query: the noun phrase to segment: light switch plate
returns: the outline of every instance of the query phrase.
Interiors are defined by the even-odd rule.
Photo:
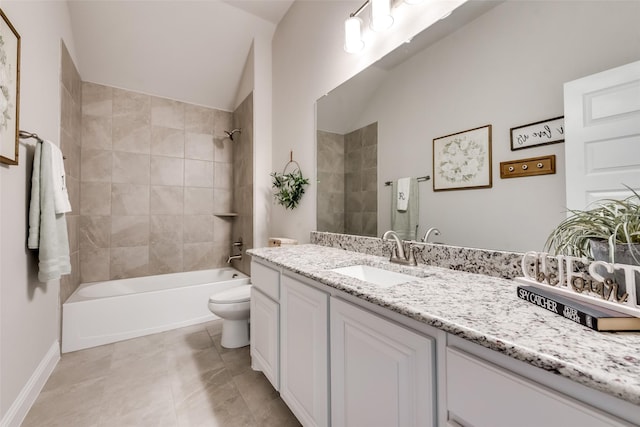
[[[553,155],[539,157],[515,160],[503,162],[500,163],[500,175],[502,179],[531,176],[551,174],[556,174],[556,168],[555,163],[556,155]]]

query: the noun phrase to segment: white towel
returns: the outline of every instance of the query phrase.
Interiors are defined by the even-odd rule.
[[[395,231],[402,240],[416,240],[417,236],[419,213],[419,196],[418,183],[416,178],[410,178],[411,197],[406,210],[401,212],[397,207],[397,197],[393,196],[391,200],[391,229]],[[397,182],[392,182],[393,192],[397,192]]]
[[[51,146],[52,154],[52,162],[53,184],[55,211],[58,214],[71,212],[71,208],[66,183],[63,156],[60,149],[50,141],[44,141],[45,144],[49,144]]]
[[[397,201],[397,210],[403,212],[407,210],[409,201],[410,193],[410,186],[411,178],[407,177],[405,178],[398,179],[397,184],[397,195],[396,193]]]
[[[69,274],[71,270],[65,213],[56,214],[54,196],[53,155],[53,144],[42,143],[36,145],[33,165],[31,197],[29,212],[29,232],[27,246],[31,249],[38,249],[39,263],[38,279],[42,282],[58,279],[64,274]]]

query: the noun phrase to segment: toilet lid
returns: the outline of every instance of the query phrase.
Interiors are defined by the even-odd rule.
[[[227,290],[216,293],[210,296],[209,301],[215,303],[231,303],[246,302],[250,300],[250,293],[251,285],[241,285]]]

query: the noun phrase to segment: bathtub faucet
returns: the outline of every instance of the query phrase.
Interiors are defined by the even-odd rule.
[[[238,255],[233,255],[229,256],[227,260],[227,264],[229,264],[234,260],[241,260],[242,258],[242,254],[236,254]]]

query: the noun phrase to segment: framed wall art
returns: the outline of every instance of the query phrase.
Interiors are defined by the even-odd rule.
[[[433,140],[433,191],[492,188],[492,166],[491,145],[492,125],[485,126],[476,128],[437,138]]]
[[[18,165],[19,141],[19,88],[20,66],[20,36],[2,10],[0,9],[1,18],[0,23],[0,162],[11,165]]]
[[[564,116],[558,117],[513,128],[510,129],[511,145],[511,150],[513,151],[541,145],[545,145],[564,142]]]

